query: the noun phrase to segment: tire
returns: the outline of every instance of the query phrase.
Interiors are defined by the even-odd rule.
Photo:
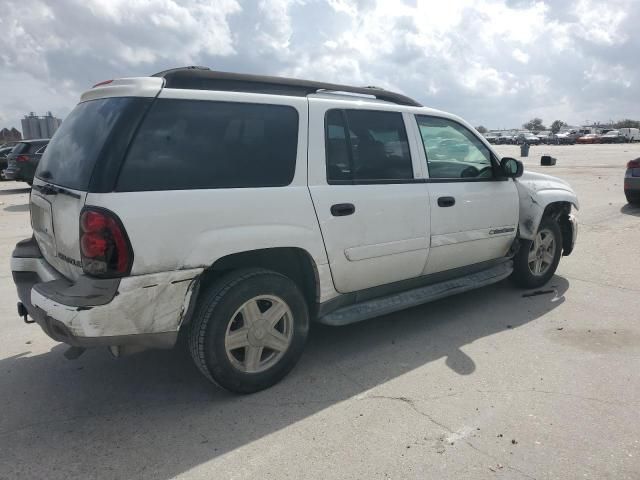
[[[640,203],[640,192],[633,192],[625,191],[625,196],[627,200],[628,203],[632,205],[639,205]]]
[[[514,270],[511,277],[515,284],[523,288],[536,288],[540,287],[548,282],[554,274],[559,263],[562,252],[562,234],[558,223],[550,218],[544,217],[541,222],[534,241],[528,240],[521,241],[520,249],[514,258]],[[551,236],[553,244],[553,251],[548,246],[546,253],[544,250],[545,246],[544,242]],[[533,257],[535,248],[541,249],[537,251],[540,256]],[[541,271],[535,272],[539,264]]]
[[[231,272],[218,280],[201,293],[188,336],[190,353],[196,365],[208,379],[230,391],[242,394],[252,393],[271,387],[287,375],[297,363],[303,351],[309,331],[309,309],[304,297],[297,285],[288,277],[272,271],[260,269],[245,269]],[[278,346],[281,350],[269,348],[266,343]],[[269,311],[276,323],[271,327]]]

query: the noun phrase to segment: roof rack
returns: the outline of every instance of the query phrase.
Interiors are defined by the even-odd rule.
[[[208,90],[228,91],[271,94],[277,95],[304,96],[321,91],[330,92],[343,92],[369,95],[378,99],[402,105],[422,107],[420,103],[407,96],[375,87],[356,87],[344,85],[287,78],[213,71],[206,67],[192,66],[161,71],[152,76],[165,78],[165,88]]]

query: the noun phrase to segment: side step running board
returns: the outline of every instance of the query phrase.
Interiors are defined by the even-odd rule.
[[[319,323],[335,326],[341,326],[384,315],[415,306],[498,282],[508,277],[513,272],[513,264],[511,260],[489,269],[462,277],[418,288],[344,307],[336,310],[318,319]]]

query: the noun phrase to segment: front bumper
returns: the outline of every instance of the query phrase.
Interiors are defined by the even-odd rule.
[[[575,214],[569,214],[568,217],[569,223],[571,227],[572,234],[571,235],[572,237],[570,245],[563,245],[563,256],[569,256],[574,249],[576,243],[578,232],[578,223],[577,218]]]
[[[82,276],[72,282],[60,275],[43,257],[34,239],[28,239],[16,245],[11,261],[12,273],[20,301],[30,316],[52,339],[77,347],[118,346],[133,345],[146,348],[171,348],[176,342],[178,330],[187,311],[196,278],[203,270],[193,269],[106,280]]]

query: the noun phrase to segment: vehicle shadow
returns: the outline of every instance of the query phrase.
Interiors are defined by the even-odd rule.
[[[4,208],[5,211],[10,212],[28,212],[29,210],[29,204],[23,204],[19,205],[11,205]]]
[[[31,190],[30,186],[26,188],[20,188],[4,189],[0,189],[0,195],[9,195],[16,194],[29,193]]]
[[[369,321],[340,328],[315,325],[307,349],[300,363],[285,380],[271,389],[249,396],[235,396],[209,383],[199,374],[185,350],[151,351],[115,361],[103,350],[88,351],[74,363],[63,358],[64,346],[60,345],[45,354],[31,355],[27,344],[24,353],[0,361],[0,404],[4,412],[0,417],[0,478],[26,475],[36,461],[48,478],[93,477],[108,465],[108,477],[170,479],[217,457],[303,420],[325,409],[430,363],[444,359],[453,375],[472,376],[479,367],[475,360],[463,352],[462,348],[482,338],[503,333],[502,344],[509,341],[508,332],[540,318],[563,303],[570,282],[556,275],[549,284],[556,293],[523,297],[523,293],[506,282]],[[429,376],[415,378],[435,393],[442,385],[430,385]]]
[[[622,207],[621,207],[620,211],[622,214],[636,216],[640,216],[640,205],[632,205],[627,203]]]

